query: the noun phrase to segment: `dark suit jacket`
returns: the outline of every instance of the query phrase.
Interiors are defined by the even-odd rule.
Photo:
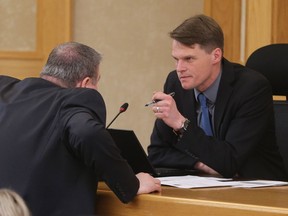
[[[185,169],[191,169],[197,161],[201,161],[209,166],[225,177],[233,177],[237,174],[241,177],[267,179],[287,179],[284,169],[283,163],[277,147],[274,128],[274,122],[272,94],[271,88],[268,82],[263,76],[256,72],[237,64],[233,64],[224,59],[222,60],[222,74],[216,101],[214,115],[214,137],[206,136],[201,128],[197,126],[196,101],[194,95],[194,90],[185,90],[183,89],[175,71],[171,72],[168,76],[164,88],[164,93],[175,92],[174,98],[178,108],[182,115],[192,121],[189,125],[188,129],[180,140],[173,132],[162,120],[156,120],[151,139],[151,143],[148,147],[148,152],[149,158],[153,165],[157,167],[173,167]]]
[[[94,213],[94,209],[98,178],[102,177],[122,202],[128,202],[137,194],[139,182],[129,165],[120,155],[119,151],[105,127],[106,121],[106,108],[101,95],[95,90],[82,88],[72,89],[61,88],[43,79],[37,78],[28,78],[21,81],[10,77],[0,76],[0,188],[11,188],[20,194],[28,204],[33,216],[56,215],[90,215]]]

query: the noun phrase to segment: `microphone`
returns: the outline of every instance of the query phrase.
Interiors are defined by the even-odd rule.
[[[120,108],[118,113],[106,128],[107,130],[109,127],[115,120],[120,114],[126,111],[129,105],[128,103],[124,103]]]

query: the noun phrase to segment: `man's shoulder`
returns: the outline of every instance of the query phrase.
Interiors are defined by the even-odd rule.
[[[67,108],[69,109],[73,107],[80,108],[80,107],[88,109],[91,111],[96,113],[100,111],[101,112],[105,112],[106,108],[104,100],[101,94],[97,91],[93,89],[85,88],[72,88],[68,89],[63,89],[62,96],[64,95],[65,99],[63,102],[63,107]]]
[[[166,79],[166,83],[176,83],[180,84],[180,81],[178,77],[177,72],[178,71],[174,70],[172,71],[167,75]]]
[[[4,75],[0,75],[0,82],[4,84],[7,83],[8,84],[12,82],[19,82],[20,80],[16,78],[9,76]]]
[[[0,75],[0,79],[8,79],[19,80],[19,79],[6,75]]]
[[[85,88],[70,88],[66,89],[63,89],[63,94],[67,95],[71,101],[75,101],[74,100],[81,102],[88,100],[93,102],[94,101],[98,101],[94,99],[97,99],[102,101],[103,99],[101,94],[97,91],[93,89]]]
[[[174,70],[170,72],[169,73],[167,77],[167,78],[174,79],[178,79],[177,71],[175,70]]]
[[[228,64],[226,61],[226,66],[223,67],[222,76],[221,80],[222,80],[222,85],[220,82],[220,85],[225,86],[229,86],[233,88],[235,94],[239,94],[240,96],[244,98],[248,98],[249,96],[254,94],[261,89],[264,90],[261,92],[266,92],[267,94],[266,96],[271,93],[272,95],[272,92],[271,87],[267,78],[260,73],[240,64],[228,62]]]
[[[226,75],[229,74],[233,73],[235,77],[237,80],[241,80],[243,79],[249,81],[261,80],[265,82],[267,81],[267,80],[264,75],[263,75],[259,72],[251,69],[241,64],[233,62],[227,61],[229,60],[224,59],[223,64],[223,70]]]

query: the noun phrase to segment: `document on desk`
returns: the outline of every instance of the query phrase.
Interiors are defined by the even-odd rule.
[[[219,187],[232,187],[251,188],[264,187],[279,186],[288,185],[288,182],[278,181],[259,180],[241,181],[235,181],[232,179],[225,178],[205,177],[187,175],[187,176],[160,177],[158,178],[161,182],[161,185],[171,186],[181,188],[198,188]]]
[[[235,181],[235,185],[233,185],[233,187],[250,188],[268,187],[275,186],[283,186],[288,185],[288,182],[281,181],[263,180],[251,180],[249,181]]]
[[[226,180],[228,181],[219,181],[218,178],[203,177],[188,175],[186,176],[160,177],[158,178],[161,182],[162,185],[172,186],[180,188],[198,188],[217,187],[225,187],[230,186],[233,184],[232,181]]]

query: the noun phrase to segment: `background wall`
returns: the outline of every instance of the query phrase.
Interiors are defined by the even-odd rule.
[[[24,0],[26,1],[12,0],[7,1],[3,0],[0,0],[0,15],[1,13],[0,26],[1,31],[0,38],[0,50],[23,50],[27,51],[27,50],[31,51],[35,49],[36,29],[35,19],[36,9],[36,4],[34,0]],[[19,32],[21,32],[21,37],[18,36]],[[25,8],[25,11],[22,9]]]
[[[129,107],[126,113],[122,113],[116,121],[110,127],[114,128],[129,129],[134,130],[146,151],[155,118],[150,108],[144,107],[144,104],[150,101],[153,91],[162,90],[165,79],[169,71],[174,70],[174,61],[171,56],[171,40],[168,33],[181,23],[185,19],[197,13],[203,13],[203,0],[197,0],[120,0],[122,1],[114,0],[74,0],[74,17],[73,32],[72,36],[73,40],[87,44],[94,48],[104,55],[101,69],[100,91],[105,98],[107,109],[107,123],[109,123],[118,112],[120,106],[125,102],[129,102]]]

